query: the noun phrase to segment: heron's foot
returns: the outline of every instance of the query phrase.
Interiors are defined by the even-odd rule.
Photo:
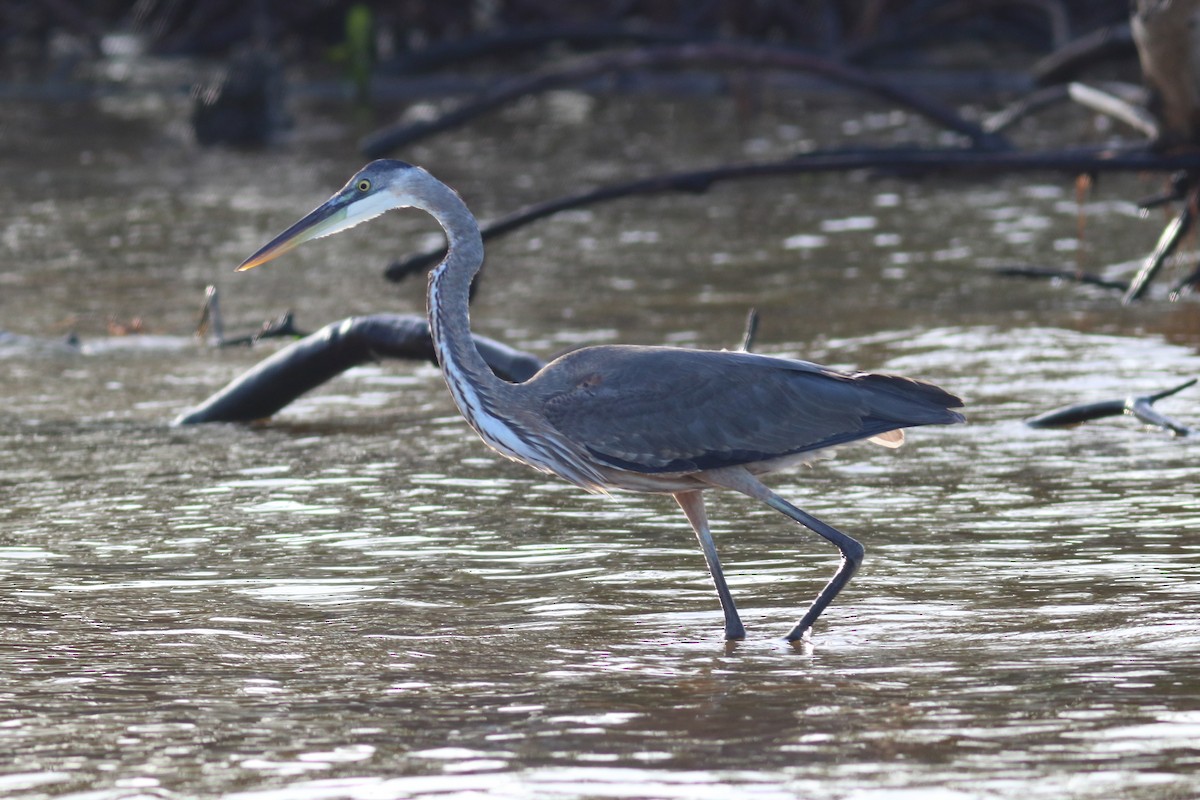
[[[793,651],[799,654],[810,655],[814,654],[815,648],[810,630],[805,632],[805,634],[799,638],[786,641]]]
[[[812,638],[812,626],[804,621],[798,624],[786,635],[785,640],[795,645],[798,645],[811,642]]]

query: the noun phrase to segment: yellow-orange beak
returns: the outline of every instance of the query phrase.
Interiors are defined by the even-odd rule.
[[[346,197],[344,191],[339,193],[298,221],[257,251],[238,266],[237,271],[243,271],[251,269],[277,257],[312,239],[330,235],[351,226],[361,220],[348,221],[352,204],[352,197]]]

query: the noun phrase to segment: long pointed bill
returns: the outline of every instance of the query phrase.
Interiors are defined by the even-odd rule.
[[[237,268],[239,272],[251,269],[283,254],[307,241],[335,234],[378,216],[386,210],[408,205],[408,200],[388,190],[370,191],[370,180],[361,180],[356,174],[342,190],[308,213],[299,221],[267,243]]]
[[[277,257],[312,239],[331,234],[340,230],[345,221],[348,209],[346,200],[339,194],[312,211],[273,239],[238,266],[237,271],[244,271],[260,265]]]

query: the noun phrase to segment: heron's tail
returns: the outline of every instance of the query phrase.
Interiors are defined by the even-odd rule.
[[[868,400],[869,415],[881,421],[895,422],[897,428],[936,424],[951,424],[965,422],[964,415],[951,409],[962,408],[964,402],[960,398],[931,383],[899,376],[866,373],[853,376],[857,383],[871,390]]]

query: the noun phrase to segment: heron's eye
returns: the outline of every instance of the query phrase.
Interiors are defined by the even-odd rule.
[[[359,180],[357,184],[357,188],[360,192],[364,192],[368,191],[371,187],[371,181],[365,178]]]

